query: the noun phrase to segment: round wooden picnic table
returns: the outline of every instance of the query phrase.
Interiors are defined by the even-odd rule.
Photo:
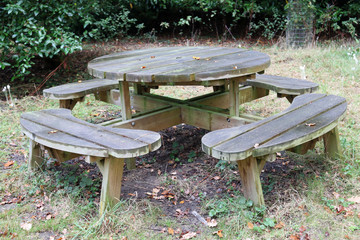
[[[262,71],[270,65],[270,60],[269,55],[256,51],[238,48],[210,47],[163,47],[121,52],[100,57],[93,60],[88,63],[88,72],[95,77],[100,78],[131,82],[158,83],[171,83],[212,81],[249,75]]]

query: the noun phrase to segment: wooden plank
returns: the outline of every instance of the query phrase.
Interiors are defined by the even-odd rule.
[[[286,133],[276,137],[259,146],[258,148],[254,150],[253,155],[258,156],[272,152],[281,151],[278,149],[289,149],[305,143],[315,139],[334,129],[337,125],[339,120],[344,116],[346,109],[346,103],[343,103],[323,113],[312,118],[307,119],[307,121],[300,124],[293,128],[289,129]]]
[[[161,146],[161,139],[159,134],[154,132],[138,130],[116,129],[109,128],[87,123],[79,119],[74,118],[69,110],[63,109],[52,109],[39,112],[26,113],[22,115],[21,123],[24,128],[28,128],[27,132],[30,138],[36,133],[36,141],[53,148],[61,150],[80,154],[105,157],[109,154],[116,156],[123,156],[127,158],[142,155]]]
[[[104,91],[116,88],[118,87],[118,81],[114,80],[104,79],[93,79],[84,81],[65,84],[47,89],[43,91],[44,96],[53,99],[73,99],[80,98],[88,94]]]
[[[270,63],[270,58],[265,54],[253,51],[249,51],[241,53],[237,53],[230,55],[216,57],[212,57],[211,60],[202,59],[200,60],[192,60],[188,63],[176,64],[169,66],[159,67],[151,69],[144,69],[140,71],[126,73],[126,80],[133,82],[165,82],[210,81],[220,79],[231,78],[251,74],[256,72],[260,69],[264,69],[268,67]]]
[[[130,129],[145,129],[153,131],[159,131],[169,127],[177,125],[182,123],[180,107],[173,107],[171,108],[152,113],[147,115],[121,122],[111,121],[104,123],[104,125],[109,126],[113,128]]]
[[[245,78],[232,78],[234,79],[230,79],[229,86],[229,105],[230,115],[233,116],[239,116],[239,103],[240,105],[239,98],[239,86],[240,82]]]
[[[51,157],[56,159],[60,162],[64,162],[78,157],[82,156],[82,155],[70,152],[67,152],[51,148],[45,146],[45,148],[48,152]]]
[[[345,110],[346,106],[345,99],[340,97],[334,96],[321,97],[321,94],[312,94],[307,96],[303,95],[296,98],[293,104],[288,109],[281,113],[274,116],[249,125],[229,130],[224,129],[208,134],[203,137],[203,150],[215,157],[225,160],[236,160],[243,159],[252,155],[256,156],[260,156],[280,150],[279,148],[283,150],[284,146],[277,148],[268,146],[271,142],[270,140],[279,136],[283,137],[290,136],[291,129],[295,127],[295,131],[300,127],[305,126],[306,122],[309,120],[322,115],[326,117],[325,113],[333,109],[342,114]],[[311,135],[311,139],[306,139],[309,134],[300,137],[301,141],[307,141],[315,138],[328,126],[319,124],[318,127],[324,127],[320,130],[316,132],[315,136]],[[286,147],[294,147],[292,142],[289,146],[289,141],[286,141]],[[298,144],[304,143],[300,141]],[[339,118],[333,117],[337,120]],[[275,146],[279,146],[277,143]],[[311,100],[318,99],[315,101]]]
[[[29,139],[29,153],[28,166],[28,170],[31,171],[35,170],[39,168],[43,165],[44,160],[40,147],[40,145],[33,140],[31,139]]]
[[[209,130],[214,130],[232,127],[247,124],[253,121],[246,119],[228,115],[229,114],[223,114],[190,106],[181,106],[181,115],[182,123],[184,123]]]
[[[59,100],[59,106],[60,108],[64,108],[67,109],[72,110],[77,103],[77,102],[81,102],[84,101],[84,97],[81,97],[72,99]]]
[[[264,200],[261,183],[260,180],[260,175],[261,169],[259,169],[259,166],[256,158],[249,156],[251,157],[245,158],[247,159],[237,161],[241,179],[244,195],[246,198],[251,199],[256,206],[265,205]]]
[[[122,179],[123,175],[124,159],[122,159],[111,157],[109,157],[104,160],[103,170],[102,173],[103,174],[102,185],[100,200],[100,216],[104,213],[106,209],[110,208],[111,209],[120,199]]]
[[[257,74],[255,79],[248,80],[247,83],[248,85],[260,88],[268,89],[276,92],[281,94],[292,95],[298,95],[313,92],[318,89],[318,84],[305,80],[286,77],[270,75],[261,75]]]

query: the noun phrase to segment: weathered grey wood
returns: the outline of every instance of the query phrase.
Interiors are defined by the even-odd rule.
[[[111,157],[107,157],[109,158],[105,158],[102,170],[103,178],[102,182],[102,186],[100,200],[100,215],[102,215],[106,209],[112,207],[120,200],[121,188],[122,179],[123,173],[124,159],[122,159]]]
[[[44,159],[39,144],[34,141],[35,140],[29,139],[29,153],[28,166],[28,170],[30,171],[35,170],[40,167],[42,166]]]
[[[43,93],[44,96],[52,99],[59,99],[63,100],[68,99],[74,99],[84,97],[85,95],[105,91],[110,90],[118,87],[119,81],[115,80],[103,79],[93,79],[84,81],[65,84],[47,89],[44,90]]]
[[[257,159],[251,156],[247,158],[246,159],[237,161],[239,171],[244,194],[245,197],[252,200],[253,201],[255,205],[265,205],[264,200],[261,183],[260,180],[260,173],[262,169],[259,168],[264,166],[264,164],[258,164],[258,163]]]
[[[225,129],[209,133],[203,137],[203,150],[209,154],[220,159],[236,161],[251,156],[261,156],[297,146],[323,135],[332,129],[337,125],[337,121],[342,117],[346,109],[346,102],[344,98],[331,95],[327,96],[320,94],[306,94],[295,98],[294,103],[285,111],[272,117],[241,127],[230,129]]]
[[[64,109],[53,109],[36,112],[32,112],[23,114],[20,121],[24,132],[29,138],[43,145],[63,151],[71,152],[79,154],[103,157],[111,155],[120,158],[127,158],[134,157],[145,154],[160,147],[161,143],[160,134],[152,132],[140,130],[116,129],[95,125],[73,117],[70,110]]]
[[[263,75],[257,74],[255,79],[250,79],[246,81],[247,85],[270,90],[274,91],[279,93],[279,97],[285,97],[288,95],[298,95],[307,93],[311,93],[318,89],[318,84],[305,80],[286,77],[261,74]]]
[[[179,82],[202,81],[210,81],[248,75],[261,71],[268,67],[270,63],[270,58],[265,54],[259,52],[241,49],[231,48],[197,47],[175,47],[171,48],[164,48],[152,49],[153,51],[147,51],[139,50],[138,55],[136,51],[119,53],[95,59],[88,64],[88,69],[90,74],[97,77],[133,82]]]
[[[344,98],[332,95],[327,96],[322,94],[305,94],[295,98],[291,106],[283,112],[263,120],[248,125],[214,131],[207,134],[202,138],[202,147],[205,152],[214,157],[220,159],[233,161],[237,161],[244,190],[245,197],[250,198],[257,205],[262,205],[264,202],[260,180],[260,173],[266,162],[274,158],[274,153],[284,150],[291,150],[302,154],[314,147],[317,140],[323,135],[326,153],[332,157],[339,156],[342,150],[341,149],[337,127],[338,122],[344,115],[347,104]]]
[[[330,131],[324,135],[323,139],[324,143],[325,151],[328,156],[332,158],[341,158],[343,157],[341,144],[340,143],[338,128],[337,126]]]

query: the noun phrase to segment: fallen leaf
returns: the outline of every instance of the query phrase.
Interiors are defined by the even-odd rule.
[[[51,130],[53,131],[49,131],[48,134],[53,134],[59,131],[57,130]],[[98,115],[99,115],[99,114],[98,113]]]
[[[22,223],[20,226],[21,228],[27,231],[28,231],[32,228],[32,224],[30,223]]]
[[[335,208],[338,214],[342,213],[344,210],[345,212],[345,210],[344,206],[340,205],[336,207]]]
[[[200,57],[193,56],[192,58],[196,60],[200,60]]]
[[[300,232],[302,232],[306,231],[306,227],[302,225],[299,229]]]
[[[254,227],[253,223],[249,222],[247,224],[249,229],[253,229]]]
[[[211,227],[216,227],[218,224],[216,220],[215,219],[211,219],[208,223],[208,226]]]
[[[346,199],[351,202],[360,203],[360,196],[353,196],[353,197]]]
[[[324,205],[324,209],[329,213],[332,214],[333,213],[329,207],[325,206]]]
[[[49,213],[46,217],[46,220],[50,220],[52,217],[51,213],[50,215]]]
[[[83,80],[78,80],[78,83],[81,83],[82,81]]]
[[[316,123],[307,123],[304,125],[311,127],[316,125]]]
[[[185,240],[193,238],[197,235],[196,234],[195,232],[189,232],[183,235],[182,236],[180,239],[181,240]]]
[[[347,235],[345,235],[344,238],[348,239],[352,239]]]
[[[3,165],[5,166],[3,167],[9,167],[13,165],[14,163],[14,161],[9,161]]]
[[[155,56],[151,56],[151,58],[155,58]]]
[[[146,66],[142,66],[141,69],[147,68],[146,67]]]
[[[281,221],[277,224],[276,224],[274,228],[277,229],[281,229],[286,225]]]
[[[184,204],[184,200],[183,200],[179,202],[181,203],[179,204]]]
[[[220,180],[222,178],[220,176],[216,176],[212,178],[215,180]]]
[[[125,236],[124,236],[120,239],[123,240],[127,240],[129,239]]]
[[[170,235],[174,235],[174,229],[170,228],[168,228],[168,232]]]
[[[260,147],[258,146],[261,144],[257,143],[254,145],[254,148]]]
[[[223,236],[222,231],[224,230],[219,230],[218,229],[217,234],[221,239]]]
[[[235,69],[237,69],[237,66],[232,67]]]
[[[297,235],[291,235],[289,238],[292,240],[300,240],[299,236]]]

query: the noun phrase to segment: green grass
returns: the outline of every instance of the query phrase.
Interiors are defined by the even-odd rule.
[[[125,236],[129,239],[175,239],[181,234],[169,235],[168,228],[198,231],[196,239],[218,239],[216,231],[221,229],[225,239],[285,239],[307,233],[313,239],[360,239],[360,204],[349,202],[348,198],[360,195],[360,137],[360,66],[347,54],[349,45],[338,43],[303,49],[284,49],[276,46],[253,48],[271,55],[272,64],[266,73],[299,78],[303,75],[300,66],[305,66],[305,73],[308,79],[321,85],[318,92],[342,96],[347,99],[348,107],[345,119],[339,123],[341,143],[344,149],[344,159],[328,159],[323,154],[322,144],[317,144],[315,150],[303,156],[291,155],[294,168],[290,170],[290,175],[274,175],[270,180],[272,185],[267,191],[274,194],[271,202],[265,200],[267,204],[267,209],[255,209],[237,193],[234,197],[227,194],[220,194],[217,198],[201,197],[202,208],[200,215],[206,216],[210,215],[218,221],[218,227],[210,228],[199,225],[191,226],[179,219],[165,215],[161,207],[147,200],[131,200],[121,201],[114,209],[110,209],[102,216],[98,216],[98,208],[91,199],[82,198],[76,189],[65,190],[66,180],[57,173],[45,170],[34,174],[27,173],[25,160],[28,153],[27,140],[21,133],[19,118],[22,112],[58,107],[58,102],[37,97],[27,97],[18,101],[15,107],[10,107],[4,102],[0,103],[0,197],[0,203],[9,193],[16,197],[20,196],[24,199],[10,209],[1,211],[3,205],[0,205],[0,235],[3,239],[11,239],[16,233],[16,239],[30,239],[66,236],[67,239],[121,239]],[[97,122],[109,112],[117,113],[120,107],[106,105],[88,97],[84,102],[77,105],[73,111],[75,116],[91,122]],[[265,98],[243,105],[242,109],[246,112],[255,112],[262,116],[270,116],[285,109],[290,104],[284,99],[277,99],[274,93]],[[182,98],[194,96],[202,92],[202,88],[174,88],[165,87],[158,89],[157,93]],[[162,175],[164,184],[177,184],[175,190],[181,192],[192,186],[197,190],[196,182],[170,179]],[[224,174],[231,179],[237,178],[229,166],[225,166]],[[86,180],[86,172],[80,172],[76,179],[70,179],[79,183]],[[29,232],[21,228],[22,222],[32,222],[32,227]],[[4,169],[3,165],[13,158],[18,159],[9,169]],[[40,218],[48,212],[55,217],[48,220]],[[280,194],[276,193],[285,182],[288,187]],[[284,222],[284,227],[274,227],[272,223],[278,224]],[[45,203],[42,212],[37,205]],[[85,190],[94,191],[90,186],[85,186]],[[249,229],[249,222],[256,227]],[[189,159],[198,158],[191,155]],[[342,206],[347,209],[341,211]]]

